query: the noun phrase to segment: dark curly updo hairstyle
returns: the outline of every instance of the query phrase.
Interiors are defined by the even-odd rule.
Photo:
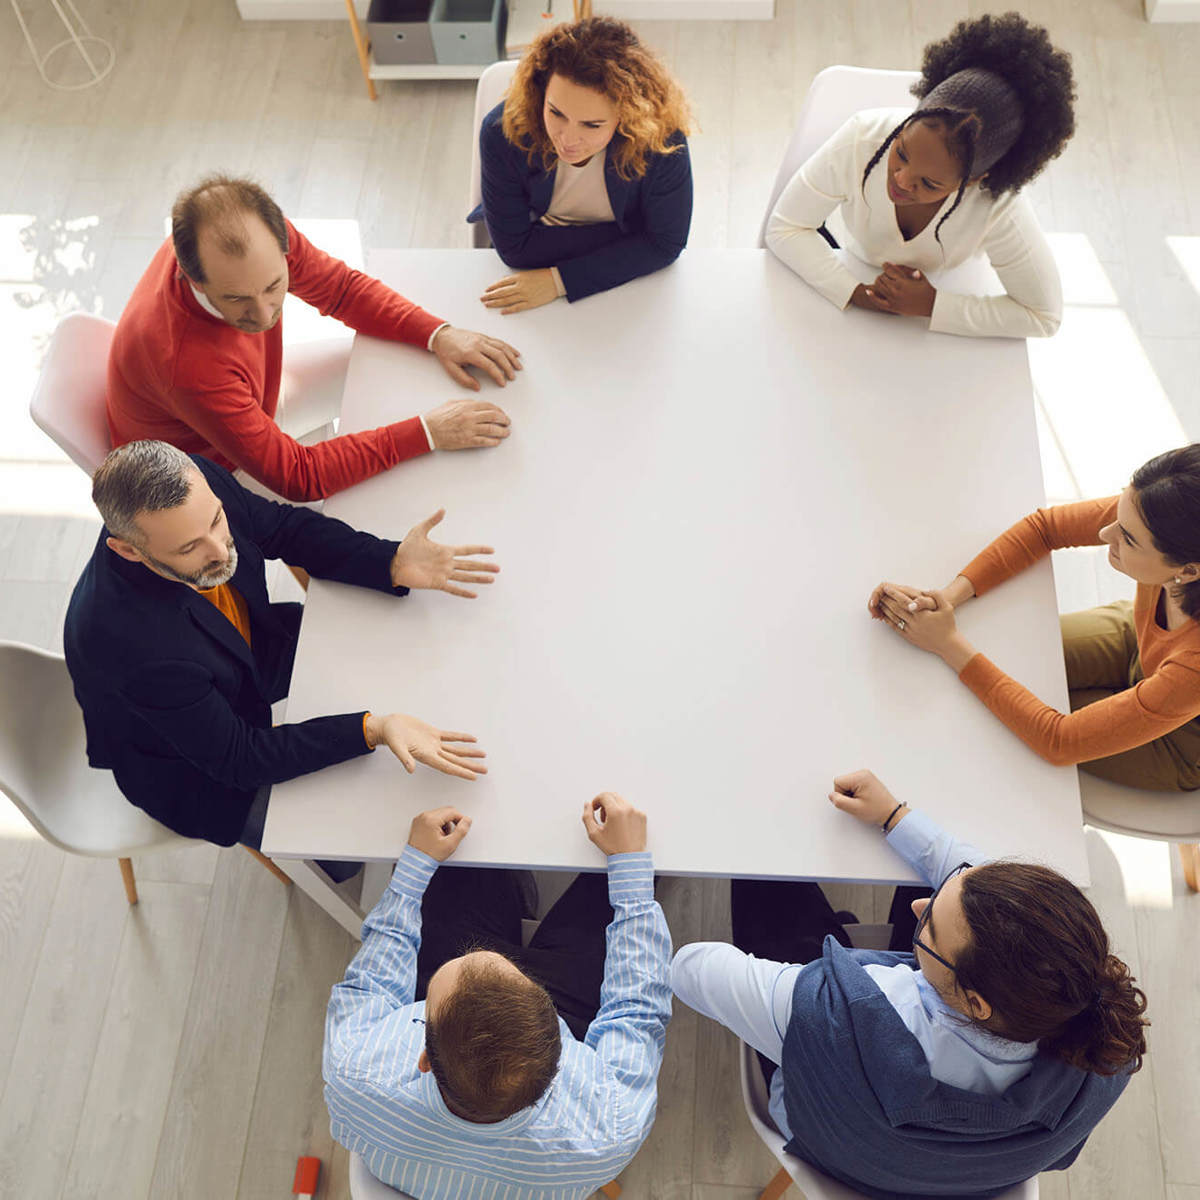
[[[927,45],[924,51],[921,77],[911,90],[921,100],[960,72],[972,71],[980,78],[993,75],[1019,108],[1022,118],[1012,144],[996,160],[977,169],[977,149],[983,137],[987,113],[936,102],[929,107],[920,107],[890,133],[864,170],[863,183],[898,135],[912,123],[919,120],[942,130],[948,150],[962,166],[962,177],[953,204],[938,221],[934,237],[959,205],[967,185],[978,169],[987,170],[979,186],[995,196],[1018,190],[1033,179],[1049,161],[1060,154],[1075,130],[1073,104],[1076,96],[1070,55],[1053,47],[1045,28],[1031,24],[1015,12],[961,21],[946,39]]]
[[[1154,546],[1170,563],[1180,566],[1190,563],[1200,563],[1200,443],[1162,453],[1142,465],[1133,475],[1134,502],[1151,536]],[[1193,619],[1200,619],[1200,581],[1173,587],[1174,594],[1184,612]]]
[[[1000,860],[977,867],[964,875],[960,902],[972,935],[954,965],[958,986],[978,992],[992,1006],[993,1015],[981,1026],[1016,1041],[1037,1042],[1040,1049],[1077,1068],[1102,1075],[1138,1071],[1145,1053],[1146,995],[1137,988],[1126,964],[1110,952],[1109,939],[1092,904],[1075,885],[1050,867]]]

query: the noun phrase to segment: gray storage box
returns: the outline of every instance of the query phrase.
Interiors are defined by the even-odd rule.
[[[368,13],[367,26],[375,62],[383,65],[435,63],[435,54],[429,21],[432,0],[371,0]]]
[[[437,63],[445,65],[489,64],[504,57],[503,45],[505,8],[503,0],[433,0],[430,24]]]

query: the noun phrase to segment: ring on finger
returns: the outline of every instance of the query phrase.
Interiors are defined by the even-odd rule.
[[[900,631],[904,631],[906,628],[906,621],[902,618],[897,620],[897,627]]]

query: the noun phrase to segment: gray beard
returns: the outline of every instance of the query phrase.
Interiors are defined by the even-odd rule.
[[[229,553],[229,560],[217,569],[189,574],[179,572],[149,555],[145,554],[146,559],[162,574],[172,580],[205,590],[223,585],[229,582],[236,572],[238,564],[238,555],[234,541],[231,536],[226,542]]]

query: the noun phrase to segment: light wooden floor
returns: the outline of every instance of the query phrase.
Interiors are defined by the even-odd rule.
[[[384,85],[377,105],[365,100],[346,30],[337,24],[240,24],[229,0],[79,0],[95,29],[115,40],[121,58],[109,81],[74,96],[44,90],[7,15],[0,14],[0,341],[5,357],[0,409],[0,636],[60,648],[62,609],[94,533],[83,479],[25,418],[39,348],[57,315],[80,306],[115,318],[154,248],[173,192],[210,167],[255,171],[291,215],[356,222],[363,246],[464,246],[472,84]],[[287,1196],[296,1155],[318,1154],[329,1168],[322,1196],[346,1197],[346,1158],[330,1143],[318,1072],[326,995],[352,953],[351,941],[299,894],[289,893],[241,851],[200,850],[139,858],[140,906],[127,908],[115,864],[68,858],[36,840],[0,810],[0,1195],[28,1200]],[[1020,4],[1074,54],[1080,89],[1080,134],[1034,196],[1045,226],[1057,235],[1072,304],[1059,339],[1034,350],[1050,494],[1057,499],[1117,486],[1145,452],[1200,433],[1200,81],[1200,27],[1147,27],[1136,0],[1041,0]],[[962,0],[780,0],[773,23],[644,25],[689,89],[701,128],[692,145],[698,184],[693,246],[751,245],[783,145],[812,74],[828,62],[910,68],[925,42],[986,5]],[[1088,834],[1096,904],[1151,997],[1153,1055],[1071,1172],[1042,1178],[1048,1200],[1200,1200],[1199,899],[1187,896],[1166,847]],[[681,1007],[671,1027],[655,1131],[623,1178],[630,1200],[751,1200],[774,1172],[741,1113],[731,1038]],[[663,896],[676,941],[728,937],[727,884],[672,879]],[[1066,560],[1059,590],[1072,607],[1100,599],[1108,582],[1088,562]],[[862,889],[834,898],[871,920],[883,895]],[[470,301],[453,320],[471,325]]]

